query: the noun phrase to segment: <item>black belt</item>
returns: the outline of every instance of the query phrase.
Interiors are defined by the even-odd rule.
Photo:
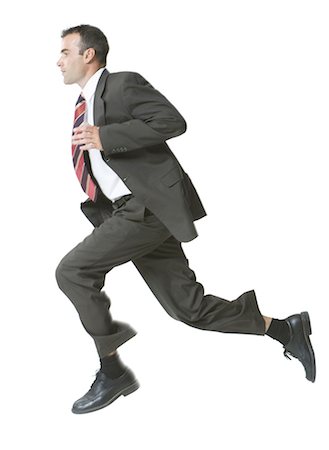
[[[133,197],[133,194],[129,194],[121,197],[113,202],[112,203],[112,207],[115,209],[117,209],[124,205],[127,201]]]

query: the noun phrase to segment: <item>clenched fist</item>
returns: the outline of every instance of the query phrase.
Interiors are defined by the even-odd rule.
[[[73,129],[72,144],[75,145],[79,145],[82,150],[87,150],[94,149],[103,150],[99,135],[99,127],[87,124],[83,124],[78,127]]]

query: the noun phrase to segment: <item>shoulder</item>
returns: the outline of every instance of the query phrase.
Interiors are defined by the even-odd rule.
[[[136,72],[129,71],[111,72],[107,71],[104,77],[104,81],[100,83],[99,88],[99,95],[103,97],[104,100],[109,99],[114,96],[128,97],[132,95],[134,96],[139,95],[139,93],[149,89],[154,90],[153,86],[140,74]]]
[[[109,72],[109,78],[113,81],[120,82],[124,84],[146,84],[148,83],[146,79],[140,74],[136,72],[130,71],[122,71],[118,72]]]

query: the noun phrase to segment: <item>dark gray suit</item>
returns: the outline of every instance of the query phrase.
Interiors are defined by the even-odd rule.
[[[166,143],[168,139],[182,134],[186,129],[186,122],[177,110],[160,92],[156,90],[139,74],[128,72],[115,73],[111,74],[105,70],[101,77],[95,94],[94,111],[95,125],[100,126],[100,135],[104,150],[105,161],[120,177],[138,200],[142,203],[158,217],[178,240],[182,242],[191,240],[197,236],[193,221],[202,217],[206,214],[199,198],[188,176],[184,171]]]
[[[186,129],[186,123],[174,106],[139,74],[130,72],[110,73],[105,69],[96,88],[94,107],[94,122],[99,126],[104,158],[106,162],[121,178],[133,194],[131,199],[116,209],[100,192],[95,203],[89,199],[81,205],[83,211],[95,227],[94,231],[63,258],[56,271],[56,275],[59,286],[75,305],[85,329],[94,338],[100,357],[106,355],[134,335],[135,331],[125,323],[113,321],[109,312],[110,301],[102,290],[106,274],[114,267],[131,260],[135,265],[165,310],[173,317],[197,328],[226,332],[264,334],[264,322],[258,308],[254,292],[250,291],[231,302],[212,295],[204,295],[203,287],[196,280],[181,247],[181,243],[195,238],[197,233],[193,222],[206,214],[193,184],[166,143],[168,139],[182,134]],[[87,166],[89,161],[86,153]]]

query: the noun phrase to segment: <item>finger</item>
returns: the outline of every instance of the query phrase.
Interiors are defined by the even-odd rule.
[[[92,131],[88,130],[82,130],[78,128],[79,129],[75,129],[77,130],[73,132],[73,136],[79,136],[81,138],[88,138],[90,140],[94,138]]]
[[[88,124],[83,123],[78,127],[73,128],[73,132],[79,131],[78,132],[89,130],[90,130],[91,126]]]
[[[80,133],[78,133],[73,135],[72,136],[72,141],[75,140],[82,140],[87,138]]]
[[[86,133],[86,130],[83,128],[79,127],[74,129],[73,130],[73,134],[77,134],[81,135],[82,133]]]
[[[89,144],[81,145],[80,144],[80,149],[85,150],[89,150],[95,147],[94,146],[92,143],[87,143]]]
[[[72,140],[72,144],[75,145],[84,145],[88,143],[89,142],[91,142],[85,138],[84,139],[78,138],[73,138]]]
[[[96,144],[91,141],[89,140],[91,139],[73,139],[72,142],[73,145],[79,145],[81,149],[85,150],[89,149],[96,148]]]
[[[89,143],[92,139],[92,136],[88,133],[84,131],[83,132],[74,134],[72,137],[74,139],[88,139]]]

